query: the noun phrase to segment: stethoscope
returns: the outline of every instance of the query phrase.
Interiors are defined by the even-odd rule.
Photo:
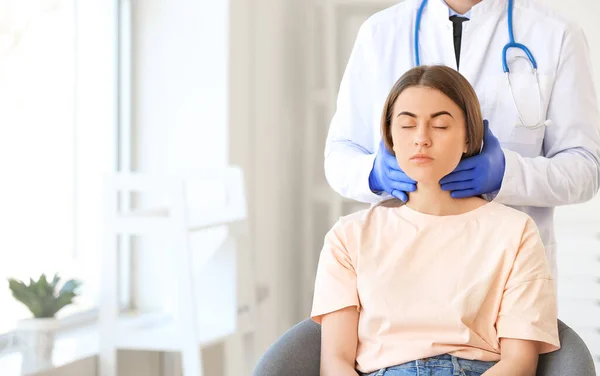
[[[537,63],[531,52],[525,45],[515,42],[513,28],[513,16],[514,0],[508,0],[508,27],[509,41],[504,47],[502,53],[502,63],[504,74],[505,72],[512,98],[517,114],[522,125],[527,128],[534,129],[551,124],[550,120],[543,120],[542,108],[543,106],[539,81],[537,70]],[[531,71],[534,77],[537,86],[538,102],[538,120],[536,124],[530,125],[525,123],[517,105],[511,82],[507,59],[507,51],[511,48],[516,48],[522,50],[526,55],[531,67]],[[428,0],[422,0],[421,4],[417,12],[415,25],[414,38],[415,62],[416,67],[420,65],[419,42],[419,32],[422,15]],[[516,58],[526,58],[523,56],[517,56]]]

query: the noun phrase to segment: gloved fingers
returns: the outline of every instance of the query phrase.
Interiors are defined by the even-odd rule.
[[[475,196],[479,194],[479,192],[474,189],[467,189],[463,190],[458,190],[451,192],[451,197],[456,198],[466,198]]]
[[[472,180],[473,178],[474,172],[474,168],[469,170],[455,171],[447,175],[440,180],[440,184],[443,185],[445,184],[458,182]]]
[[[473,189],[474,187],[474,183],[473,179],[468,181],[454,182],[443,184],[441,186],[442,190],[446,191],[450,191],[454,192],[459,191]]]
[[[402,191],[393,189],[391,193],[392,196],[402,201],[402,202],[406,202],[408,201],[408,197],[406,193]]]
[[[396,190],[406,192],[412,192],[416,191],[417,187],[415,182],[415,184],[411,183],[399,182],[390,182],[390,189],[391,191]]]
[[[388,178],[393,181],[396,182],[401,182],[405,183],[416,184],[417,183],[402,171],[398,169],[390,169],[388,172]]]
[[[458,165],[454,170],[453,172],[457,172],[461,171],[470,170],[474,169],[480,161],[481,157],[481,155],[477,155],[461,160]]]
[[[388,168],[396,170],[400,170],[400,167],[396,158],[396,157],[391,154],[386,150],[384,151],[385,155],[383,157],[384,163]]]
[[[486,151],[489,147],[499,144],[498,140],[493,133],[490,128],[487,120],[484,120],[484,133],[483,144],[482,153]]]

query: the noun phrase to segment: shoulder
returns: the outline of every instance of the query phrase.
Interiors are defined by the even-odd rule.
[[[582,29],[579,25],[545,4],[540,3],[538,0],[524,0],[515,2],[515,8],[523,12],[525,19],[531,22],[543,22],[546,26],[556,30],[557,29],[566,33],[580,32]]]
[[[395,218],[396,213],[399,207],[403,206],[403,204],[400,200],[394,199],[387,199],[376,204],[367,209],[362,210],[340,217],[336,225],[339,229],[344,231],[344,233],[358,233],[377,224],[379,224],[383,221],[387,221],[391,218]]]
[[[531,218],[528,214],[522,211],[498,202],[494,201],[490,201],[487,205],[489,206],[490,212],[493,216],[499,216],[512,219],[524,221]]]
[[[532,217],[526,213],[517,209],[492,201],[487,204],[489,208],[487,215],[486,214],[487,219],[496,224],[498,229],[503,227],[506,231],[506,227],[511,228],[515,231],[522,233],[534,228],[537,232],[537,227]]]

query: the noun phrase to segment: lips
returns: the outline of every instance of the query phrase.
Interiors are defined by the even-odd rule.
[[[424,154],[416,154],[410,158],[410,161],[417,164],[425,164],[430,162],[434,159]]]
[[[416,154],[409,159],[414,160],[432,160],[434,159],[425,154]]]

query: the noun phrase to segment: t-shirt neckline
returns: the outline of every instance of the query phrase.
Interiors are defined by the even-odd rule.
[[[398,208],[403,217],[412,221],[417,221],[422,223],[426,222],[449,221],[447,220],[455,221],[459,221],[467,219],[472,217],[477,216],[486,211],[492,208],[495,204],[492,200],[474,209],[464,213],[459,214],[447,215],[436,215],[423,213],[411,208],[407,205],[403,205]]]

